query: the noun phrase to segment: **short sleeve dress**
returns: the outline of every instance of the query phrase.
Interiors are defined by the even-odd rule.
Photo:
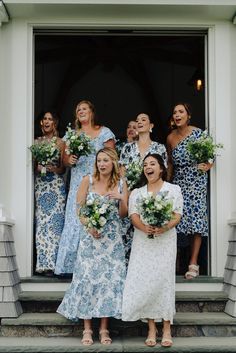
[[[123,296],[122,320],[127,321],[131,321],[153,319],[157,322],[163,320],[169,320],[172,324],[175,311],[175,274],[176,252],[176,231],[174,227],[160,236],[152,239],[148,238],[147,234],[135,228],[130,258]],[[167,192],[167,198],[173,199],[173,211],[177,213],[182,214],[183,201],[180,187],[166,182],[165,181],[159,193]],[[129,214],[139,214],[138,206],[138,202],[140,195],[148,195],[147,186],[144,187],[133,190],[130,197]]]

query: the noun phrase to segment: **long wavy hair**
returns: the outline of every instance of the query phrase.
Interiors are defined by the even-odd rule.
[[[108,185],[107,189],[113,189],[117,184],[120,178],[119,166],[118,161],[118,156],[116,150],[110,147],[104,147],[98,151],[96,155],[95,166],[94,177],[96,180],[100,180],[100,173],[97,166],[97,162],[98,156],[100,153],[104,153],[110,158],[111,158],[113,166],[112,170],[111,175],[108,181]]]
[[[43,128],[43,121],[45,114],[49,113],[52,117],[54,125],[53,137],[54,136],[58,137],[59,136],[58,127],[59,122],[59,118],[56,112],[48,110],[46,110],[46,111],[42,113],[40,120],[41,132],[42,130],[43,135],[45,135],[45,132]]]
[[[154,153],[150,153],[144,158],[143,162],[143,166],[145,161],[148,157],[153,157],[158,163],[160,167],[161,171],[161,177],[164,182],[167,178],[167,169],[164,163],[164,161],[161,155]],[[144,169],[143,167],[142,173],[138,182],[136,183],[138,184],[134,187],[141,187],[147,184],[147,179],[144,173]]]
[[[96,120],[96,114],[95,107],[92,102],[91,102],[88,100],[83,100],[78,103],[77,103],[75,111],[75,122],[74,122],[76,130],[77,129],[81,129],[81,124],[77,116],[77,113],[80,105],[83,104],[87,104],[92,113],[91,125],[94,127],[98,126],[98,130],[100,127]]]

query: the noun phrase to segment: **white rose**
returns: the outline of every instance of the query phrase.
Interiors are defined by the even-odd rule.
[[[100,221],[99,222],[102,227],[107,223],[105,222],[107,222],[105,217],[100,217]]]

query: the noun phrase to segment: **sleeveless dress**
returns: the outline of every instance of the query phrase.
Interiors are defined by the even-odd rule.
[[[141,155],[136,141],[130,143],[126,143],[122,149],[120,156],[120,160],[119,163],[124,167],[135,161],[139,163],[144,159],[147,154],[152,153],[156,153],[162,156],[165,164],[167,167],[167,153],[166,149],[164,145],[154,141],[153,140],[143,157]],[[123,219],[123,240],[125,248],[126,254],[126,262],[128,266],[128,264],[131,248],[133,236],[133,227],[128,217]]]
[[[163,320],[169,320],[172,324],[175,311],[175,282],[176,244],[176,229],[172,228],[154,239],[149,239],[145,233],[134,227],[134,234],[124,291],[122,311],[122,320],[127,321],[131,321],[153,319],[157,322]],[[168,192],[166,197],[173,200],[173,211],[182,215],[183,200],[180,188],[176,185],[165,182],[164,183],[159,193]],[[130,196],[129,207],[129,215],[135,214],[139,214],[138,204],[139,196],[148,196],[147,185],[143,187],[132,191]]]
[[[41,176],[39,172],[35,178],[35,223],[36,231],[35,235],[36,241],[36,272],[42,272],[50,270],[54,271],[55,267],[59,244],[64,223],[66,196],[65,185],[63,176],[52,172],[47,172],[46,176]],[[51,163],[56,166],[59,162],[59,159],[54,159]]]
[[[67,201],[65,218],[65,222],[60,243],[59,248],[55,271],[56,274],[69,274],[73,273],[75,260],[76,260],[80,237],[81,225],[78,219],[76,211],[76,195],[78,187],[84,176],[88,174],[92,174],[94,168],[95,158],[97,151],[104,147],[104,143],[111,139],[115,139],[114,135],[108,127],[102,127],[100,133],[96,138],[92,139],[91,143],[94,149],[94,152],[87,156],[81,156],[78,160],[75,166],[71,167],[71,174],[70,187]]]
[[[104,317],[108,317],[121,318],[123,288],[126,274],[125,259],[125,254],[121,234],[121,222],[118,209],[118,201],[114,200],[115,209],[110,216],[108,221],[105,225],[100,238],[95,238],[82,226],[80,233],[80,245],[78,251],[78,256],[75,265],[72,282],[64,297],[62,302],[57,310],[57,312],[71,320],[99,318]],[[103,203],[108,202],[108,198],[92,191],[92,179],[90,175],[90,180],[89,191],[87,195],[87,200],[102,199]],[[120,192],[122,188],[122,180],[119,186]]]
[[[180,222],[177,226],[177,233],[183,236],[198,233],[202,236],[207,236],[208,234],[207,198],[207,173],[201,171],[197,169],[197,164],[192,159],[187,149],[187,145],[190,140],[199,138],[202,133],[201,129],[195,128],[192,133],[180,142],[178,144],[172,151],[172,156],[174,171],[173,183],[180,186],[183,196],[184,201],[183,216]]]

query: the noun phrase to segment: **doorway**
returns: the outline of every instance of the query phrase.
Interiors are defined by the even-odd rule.
[[[74,121],[74,112],[76,103],[84,99],[92,101],[96,108],[98,120],[101,124],[110,128],[119,139],[123,139],[128,121],[135,118],[141,112],[147,112],[155,124],[152,139],[162,143],[166,143],[166,137],[169,131],[168,122],[174,103],[181,101],[187,101],[192,107],[192,124],[204,129],[207,121],[206,110],[206,91],[205,87],[206,73],[206,54],[205,50],[206,32],[189,32],[151,31],[109,31],[84,33],[80,31],[65,32],[38,30],[34,32],[35,46],[35,137],[39,136],[41,131],[37,120],[42,111],[51,110],[56,111],[60,118],[59,132],[63,137],[67,124]],[[201,274],[208,274],[208,241],[204,240],[201,251],[199,264],[201,269]],[[188,256],[188,244],[179,244],[179,255],[178,274],[184,273],[186,269],[185,263]]]

